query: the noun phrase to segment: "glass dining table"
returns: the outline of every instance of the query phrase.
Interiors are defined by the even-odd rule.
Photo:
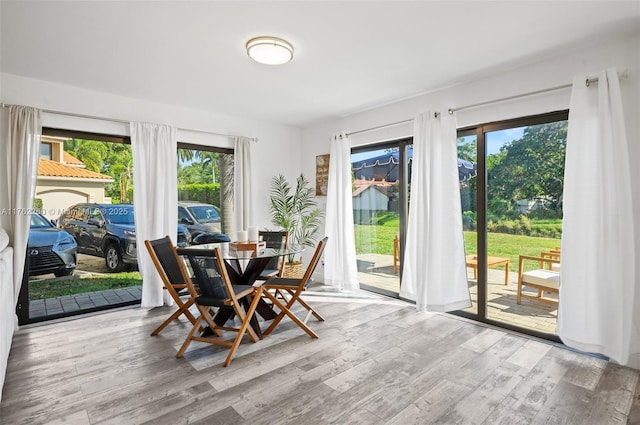
[[[221,255],[225,262],[226,269],[232,285],[254,285],[272,259],[302,253],[304,246],[293,246],[282,249],[274,248],[266,248],[258,250],[233,250],[229,242],[217,243],[196,245],[187,247],[177,248],[178,255],[188,258],[203,257],[213,257],[213,248],[218,247]],[[265,320],[272,320],[277,315],[270,305],[261,299],[256,309],[257,313]],[[222,325],[234,315],[229,309],[220,309],[214,319],[217,325]],[[258,336],[262,339],[262,332],[255,317],[250,324]]]

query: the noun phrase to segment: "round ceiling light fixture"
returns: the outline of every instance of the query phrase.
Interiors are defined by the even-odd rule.
[[[288,42],[280,38],[268,36],[262,36],[250,39],[246,44],[246,48],[248,56],[255,61],[263,64],[272,65],[278,65],[286,63],[292,60],[293,56],[293,46]]]

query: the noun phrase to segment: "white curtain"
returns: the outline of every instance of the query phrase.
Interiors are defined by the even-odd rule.
[[[637,325],[638,294],[635,290],[639,284],[635,262],[634,221],[632,209],[632,180],[630,164],[637,166],[638,158],[632,159],[629,154],[618,77],[615,68],[599,73],[597,87],[585,85],[586,75],[576,76],[573,84],[569,117],[564,184],[561,285],[559,299],[558,334],[566,345],[584,351],[603,354],[622,364],[628,364],[631,355],[640,353],[640,337]]]
[[[456,125],[454,116],[426,112],[417,115],[414,122],[413,157],[408,225],[405,251],[403,255],[403,273],[400,297],[416,301],[417,310],[443,312],[465,308],[471,305],[466,271],[457,160]]]
[[[8,245],[13,246],[14,254],[13,265],[14,299],[16,302],[21,287],[26,257],[26,249],[28,240],[30,223],[30,215],[25,212],[33,207],[40,149],[40,141],[42,129],[41,118],[41,110],[32,107],[16,106],[10,106],[9,113],[8,151],[6,156],[8,175],[6,182],[8,186],[9,202],[10,220],[11,226],[9,230],[10,241]]]
[[[169,235],[175,245],[177,238],[177,129],[166,125],[132,122],[130,126],[132,150],[134,166],[134,207],[138,266],[143,279],[141,305],[144,308],[163,306],[163,284],[148,254],[143,241],[157,239]],[[173,303],[169,297],[164,297],[167,304]]]
[[[257,139],[242,137],[235,137],[234,142],[234,221],[235,231],[247,230],[249,226],[254,226],[252,204],[252,167],[251,146]],[[235,233],[230,237],[234,240]]]
[[[325,283],[329,285],[339,287],[341,291],[355,291],[359,289],[357,270],[353,218],[351,168],[350,155],[350,141],[345,133],[336,135],[331,138],[325,226],[325,232],[328,237],[327,246],[324,255],[325,262],[324,273]]]

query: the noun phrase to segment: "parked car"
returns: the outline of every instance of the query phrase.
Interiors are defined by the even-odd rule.
[[[221,233],[221,217],[220,210],[214,205],[190,201],[182,201],[178,203],[178,223],[186,226],[194,240],[201,233]]]
[[[119,272],[130,266],[137,264],[137,254],[135,234],[134,210],[132,204],[95,204],[86,203],[73,205],[58,219],[58,226],[76,237],[78,245],[78,252],[86,254],[105,258],[106,267],[111,272]],[[187,246],[191,240],[190,234],[186,227],[179,224],[177,246]]]
[[[29,276],[34,276],[52,273],[57,277],[71,275],[75,269],[77,258],[77,243],[73,236],[61,229],[56,228],[47,218],[37,213],[32,213],[31,215],[29,236],[27,248],[27,252],[29,259]]]

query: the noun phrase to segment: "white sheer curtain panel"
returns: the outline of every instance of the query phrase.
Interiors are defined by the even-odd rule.
[[[626,135],[620,87],[616,70],[610,69],[599,73],[597,87],[585,85],[586,75],[576,76],[573,83],[569,117],[564,184],[561,282],[559,298],[558,333],[565,345],[584,351],[604,354],[619,363],[640,367],[638,363],[630,365],[630,358],[640,354],[640,338],[638,326],[638,278],[635,260],[634,221],[632,201],[632,185],[637,183],[637,178],[632,180],[630,165],[637,165],[637,159],[630,158]]]
[[[169,235],[175,245],[177,238],[177,129],[169,126],[148,123],[130,122],[132,152],[134,165],[134,207],[138,266],[143,279],[141,307],[146,308],[161,306],[165,303],[172,304],[171,298],[167,296],[163,297],[163,284],[144,245],[144,241],[156,239]]]
[[[30,221],[30,215],[25,212],[33,207],[40,149],[40,143],[42,128],[41,110],[35,108],[22,106],[10,106],[9,111],[8,148],[6,157],[8,174],[6,182],[8,186],[10,219],[11,226],[8,230],[10,239],[9,244],[14,249],[13,271],[14,291],[14,301],[16,301],[21,287],[26,257],[26,249],[29,235]]]
[[[325,232],[328,237],[327,247],[324,254],[325,263],[324,272],[324,279],[326,284],[339,287],[341,291],[357,291],[359,287],[357,273],[356,254],[354,236],[351,169],[350,152],[351,143],[346,133],[334,135],[331,139],[325,226]]]
[[[256,225],[253,221],[252,200],[252,166],[251,145],[258,139],[243,137],[235,137],[234,142],[234,221],[235,231],[240,231],[245,230],[250,226]],[[234,240],[235,234],[230,237]]]
[[[457,162],[456,124],[454,116],[430,112],[417,115],[414,121],[413,158],[411,181],[411,193],[406,244],[403,260],[403,273],[400,296],[415,301],[418,311],[446,312],[471,306],[466,270]]]

